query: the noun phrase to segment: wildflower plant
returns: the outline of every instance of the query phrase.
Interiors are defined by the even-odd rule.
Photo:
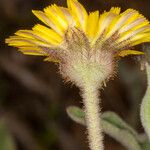
[[[85,116],[85,120],[88,132],[89,147],[93,150],[103,150],[104,148],[103,144],[102,125],[99,105],[100,101],[99,97],[98,90],[102,88],[106,81],[113,77],[114,77],[118,59],[127,55],[139,55],[144,53],[132,49],[133,46],[150,41],[150,28],[149,21],[137,11],[133,9],[128,9],[121,13],[121,9],[118,7],[113,7],[108,11],[101,14],[97,11],[88,13],[82,5],[76,0],[67,0],[67,8],[54,5],[49,6],[42,11],[32,11],[34,15],[42,21],[46,25],[37,24],[30,30],[18,30],[13,37],[6,39],[6,43],[11,46],[17,47],[22,53],[29,55],[33,55],[46,56],[45,60],[59,63],[59,70],[65,80],[70,81],[76,85],[81,89],[83,99]]]

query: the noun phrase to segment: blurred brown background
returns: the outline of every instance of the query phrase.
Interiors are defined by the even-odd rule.
[[[88,150],[85,128],[74,122],[66,115],[66,106],[74,105],[82,107],[82,101],[79,89],[70,83],[65,83],[59,74],[57,64],[47,62],[43,62],[41,57],[27,56],[20,54],[15,48],[9,47],[4,43],[4,39],[13,34],[17,29],[30,29],[38,20],[31,12],[32,9],[38,9],[42,10],[47,5],[54,3],[64,6],[66,6],[66,0],[61,0],[0,0],[0,121],[5,122],[5,127],[11,134],[16,150]],[[136,56],[129,56],[122,59],[119,62],[117,73],[118,77],[113,80],[108,82],[106,87],[101,91],[102,103],[102,111],[112,110],[117,113],[132,126],[140,132],[144,131],[143,130],[140,123],[139,114],[140,103],[146,88],[146,78],[145,71],[140,72],[140,64],[134,60]],[[149,19],[150,17],[150,12],[149,10],[150,0],[79,0],[85,6],[88,11],[92,11],[98,9],[102,13],[105,9],[109,10],[111,6],[121,6],[123,10],[130,8],[134,8],[138,10]],[[105,135],[105,142],[106,150],[123,150],[122,146],[111,138]],[[0,148],[0,150],[10,150],[6,148]],[[138,50],[141,50],[142,46],[138,46]]]

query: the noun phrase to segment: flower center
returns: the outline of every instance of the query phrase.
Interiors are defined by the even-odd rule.
[[[72,34],[67,35],[66,39],[65,44],[64,44],[66,48],[62,57],[63,58],[61,62],[60,63],[60,72],[66,80],[75,82],[76,85],[81,87],[86,84],[88,83],[93,84],[93,85],[98,87],[101,81],[105,81],[105,79],[107,79],[113,74],[114,66],[114,56],[110,50],[101,50],[101,47],[94,46],[92,47],[91,48],[90,43],[86,35],[80,31],[79,30],[77,34],[74,30]]]

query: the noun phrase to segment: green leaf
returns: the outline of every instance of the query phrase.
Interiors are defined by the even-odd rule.
[[[148,139],[147,136],[144,135],[144,139],[143,142],[141,143],[142,150],[150,150],[150,143]],[[143,135],[142,135],[143,136]],[[142,138],[143,138],[143,137]]]
[[[141,113],[141,121],[144,128],[149,138],[150,141],[150,66],[148,65],[146,65],[147,76],[147,80],[148,84],[146,92],[144,97],[142,101],[140,113]]]
[[[112,112],[106,112],[101,115],[102,120],[101,121],[102,127],[104,132],[110,136],[115,139],[119,142],[129,150],[142,150],[140,144],[138,140],[138,134],[119,117],[119,116]],[[83,110],[77,107],[73,106],[67,108],[67,112],[71,119],[75,120],[74,121],[83,125],[86,125],[84,117],[85,115]]]
[[[15,147],[12,137],[9,131],[6,126],[5,122],[2,118],[2,120],[0,120],[0,150],[16,150]]]
[[[71,106],[67,108],[67,113],[71,119],[80,124],[85,125],[85,118],[84,120],[85,116],[84,118],[84,112],[82,111],[83,110],[75,106]]]
[[[102,117],[102,119],[110,123],[111,124],[112,124],[118,128],[118,129],[122,130],[126,130],[132,134],[138,141],[139,139],[138,135],[135,130],[124,121],[119,117],[116,113],[108,111],[108,112],[103,113],[101,117]]]

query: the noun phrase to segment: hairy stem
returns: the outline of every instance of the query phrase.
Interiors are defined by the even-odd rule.
[[[93,86],[89,84],[86,84],[83,89],[83,98],[85,114],[86,123],[88,132],[88,136],[89,144],[91,150],[102,150],[104,149],[103,145],[103,141],[102,130],[100,119],[100,111],[99,102],[98,93],[98,89],[97,89]]]

